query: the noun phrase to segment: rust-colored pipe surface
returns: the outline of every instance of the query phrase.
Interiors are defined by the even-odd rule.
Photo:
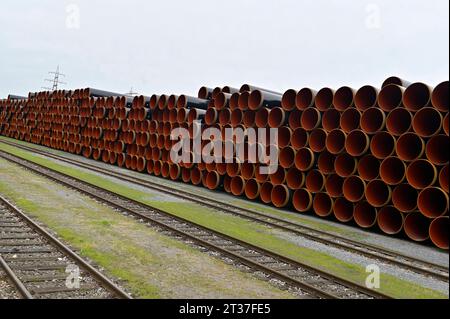
[[[404,217],[402,213],[392,206],[385,206],[378,211],[378,216],[377,220],[379,228],[385,233],[390,235],[394,235],[399,233],[402,231],[404,223]]]
[[[248,199],[253,200],[258,199],[260,195],[261,185],[255,179],[251,179],[247,181],[245,188],[245,194]]]
[[[327,133],[324,129],[318,128],[316,129],[315,129],[310,133],[309,144],[310,147],[313,152],[319,153],[325,150],[326,147]]]
[[[349,108],[342,113],[340,120],[340,127],[345,133],[349,133],[359,128],[360,126],[361,113],[357,110],[354,108]]]
[[[363,155],[367,152],[369,148],[370,140],[367,134],[360,130],[355,130],[348,134],[348,135],[346,139],[345,146],[347,153],[355,157],[358,157]]]
[[[384,112],[380,109],[377,107],[367,109],[362,115],[361,118],[360,126],[363,131],[368,134],[374,134],[384,129],[386,122],[386,116]]]
[[[270,182],[274,185],[277,185],[284,184],[286,180],[286,170],[280,166],[275,173],[270,175],[269,178],[270,178]]]
[[[163,163],[161,171],[161,176],[167,179],[168,178],[170,177],[170,166],[168,162],[163,162]]]
[[[358,162],[356,158],[346,153],[342,153],[336,157],[335,164],[335,170],[338,175],[342,177],[348,177],[352,175],[356,172]]]
[[[229,124],[231,121],[231,110],[227,108],[226,109],[222,109],[219,114],[219,124],[223,126]]]
[[[391,76],[384,81],[382,85],[383,89],[386,86],[393,84],[406,88],[412,84],[412,83],[406,80],[400,78],[396,76]]]
[[[301,128],[301,119],[302,111],[296,109],[290,113],[288,123],[290,128],[294,130],[298,128]]]
[[[331,89],[326,87],[327,88],[322,88],[317,94],[315,98],[315,105],[317,109],[321,111],[325,111],[329,109],[333,106],[334,92],[335,91]]]
[[[330,131],[326,138],[326,149],[332,154],[336,155],[341,153],[345,150],[345,146],[346,134],[343,130],[337,129]]]
[[[363,112],[364,111],[370,108],[377,106],[378,94],[378,89],[372,86],[368,85],[361,87],[357,92],[355,96],[355,105],[358,110]]]
[[[449,249],[449,217],[441,217],[433,220],[429,228],[429,234],[430,238],[435,245],[439,248],[447,250]]]
[[[317,92],[316,91],[309,88],[302,88],[298,93],[296,97],[296,105],[297,109],[301,110],[305,110],[306,109],[314,106],[314,103]]]
[[[249,100],[250,96],[250,92],[249,92],[245,91],[247,92],[242,92],[239,97],[238,103],[238,107],[242,110],[247,110],[248,108]]]
[[[378,97],[378,104],[383,111],[389,112],[395,109],[403,106],[403,100],[404,88],[398,85],[391,84],[382,88]]]
[[[258,128],[263,128],[267,127],[268,123],[269,116],[270,110],[267,108],[261,108],[256,112],[255,119],[255,123]]]
[[[243,123],[244,114],[242,110],[238,109],[234,109],[233,111],[232,109],[230,121],[232,126],[235,127]]]
[[[202,182],[203,172],[197,167],[193,167],[195,168],[192,168],[190,172],[191,172],[191,180],[192,184],[196,185],[200,185]]]
[[[231,193],[231,184],[232,178],[230,176],[226,175],[224,175],[224,180],[223,185],[225,192],[230,193]]]
[[[449,113],[447,113],[444,118],[443,121],[443,129],[446,135],[449,136],[449,128],[450,124]]]
[[[239,108],[239,103],[240,93],[233,93],[230,98],[229,102],[229,106],[231,110],[234,110]]]
[[[264,182],[261,187],[260,192],[260,198],[263,203],[267,204],[271,203],[271,197],[272,191],[274,187],[272,183],[268,182]]]
[[[425,138],[433,136],[439,133],[442,128],[442,124],[443,120],[442,114],[437,110],[433,108],[423,108],[416,113],[413,119],[412,126],[414,131],[420,136]]]
[[[146,170],[146,159],[142,157],[138,157],[137,162],[137,166],[136,164],[137,171],[142,172]]]
[[[343,193],[343,188],[344,178],[343,178],[336,174],[329,175],[326,181],[325,186],[326,191],[331,197],[336,198],[342,197]]]
[[[364,198],[366,186],[366,184],[364,180],[358,176],[351,176],[347,178],[346,178],[343,184],[343,194],[346,199],[351,202],[355,203],[360,201]]]
[[[315,155],[310,148],[302,148],[297,151],[297,152],[295,160],[295,165],[297,169],[304,172],[308,171],[312,168],[315,163]]]
[[[340,112],[333,108],[329,108],[323,115],[322,120],[322,127],[328,132],[332,131],[339,128],[340,126],[340,122],[341,116]]]
[[[272,190],[271,195],[271,200],[273,205],[278,208],[282,208],[287,206],[289,204],[291,196],[291,193],[287,186],[282,184],[280,185],[275,185]]]
[[[177,164],[169,164],[169,173],[170,179],[175,181],[179,179],[181,175],[181,167]]]
[[[152,160],[148,160],[147,163],[146,167],[147,171],[148,174],[153,175],[154,173],[154,161]]]
[[[295,190],[302,188],[305,182],[305,177],[304,173],[294,167],[293,167],[287,171],[286,180],[287,185],[290,189]]]
[[[326,217],[332,214],[333,212],[333,199],[326,193],[318,193],[314,195],[313,205],[314,213],[320,217]]]
[[[207,125],[213,125],[217,123],[218,118],[218,114],[219,114],[217,110],[213,108],[209,108],[206,112],[204,120]]]
[[[326,175],[335,173],[335,162],[336,156],[327,151],[324,151],[320,153],[320,154],[317,161],[317,166],[320,171],[324,174]]]
[[[256,114],[256,113],[257,112],[248,110],[249,111],[245,111],[243,117],[243,123],[245,127],[251,128],[255,126]]]
[[[449,81],[444,81],[434,88],[432,95],[431,100],[433,107],[442,112],[449,112]]]
[[[326,180],[324,175],[318,170],[312,170],[307,174],[305,182],[306,189],[312,193],[317,193],[322,192],[323,188],[324,190]]]
[[[368,183],[366,187],[366,198],[369,204],[375,207],[382,207],[387,205],[390,201],[392,197],[392,191],[390,187],[386,183],[381,180],[375,180]]]
[[[345,86],[343,86],[336,91],[334,96],[333,103],[335,109],[342,112],[354,106],[354,98],[355,92],[352,88]]]
[[[429,238],[429,234],[430,220],[419,213],[410,213],[406,218],[404,224],[404,229],[407,236],[414,241],[421,242],[425,241]]]
[[[417,135],[413,133],[404,133],[397,141],[396,148],[396,152],[399,158],[403,160],[409,162],[421,158],[425,151],[425,144],[422,138]]]
[[[358,170],[358,174],[363,180],[367,181],[371,181],[377,179],[379,175],[380,163],[380,161],[374,156],[370,154],[368,154],[361,159],[359,160],[357,170]]]
[[[417,208],[418,191],[415,188],[408,184],[403,184],[396,186],[392,194],[392,201],[395,208],[404,213],[409,213],[415,211]]]
[[[213,190],[217,189],[220,186],[221,178],[218,172],[216,171],[211,171],[207,173],[206,181],[206,185],[208,189]]]
[[[417,189],[424,189],[430,186],[434,185],[437,179],[437,169],[432,163],[427,160],[416,160],[409,165],[406,172],[406,176],[408,183],[412,186]]]
[[[401,183],[405,180],[406,169],[406,165],[404,161],[403,161],[397,157],[388,157],[381,163],[380,170],[380,177],[386,184],[391,185],[397,185]]]
[[[244,194],[246,182],[241,176],[235,176],[232,178],[231,185],[231,190],[232,194],[236,196],[240,196],[243,194]]]
[[[221,110],[225,108],[229,107],[229,102],[231,98],[231,94],[230,94],[222,92],[215,97],[214,101],[214,105],[217,110]]]
[[[353,218],[353,216],[354,204],[344,198],[340,197],[341,198],[336,198],[334,203],[333,210],[334,215],[338,221],[345,223],[350,222]]]
[[[154,161],[153,170],[154,175],[157,176],[161,176],[162,168],[162,161],[158,160],[159,161]]]
[[[386,127],[389,133],[395,136],[400,136],[405,133],[411,130],[412,126],[412,120],[413,118],[411,113],[407,110],[403,108],[398,108],[391,111],[388,115],[386,119]]]
[[[282,149],[281,150],[279,154],[279,162],[282,167],[288,169],[294,166],[295,162],[296,152],[293,147],[286,147]]]
[[[256,168],[255,164],[247,162],[244,162],[241,167],[241,174],[244,179],[247,180],[254,178],[255,174],[255,170]]]
[[[356,205],[354,209],[353,217],[357,225],[363,228],[370,228],[374,226],[377,222],[377,209],[368,203],[368,202],[363,201],[356,204]]]
[[[441,188],[435,187],[430,187],[421,191],[418,198],[418,207],[421,213],[425,216],[429,218],[436,218],[444,215],[448,213],[449,203],[449,199],[448,194],[444,192]]]
[[[207,87],[204,86],[200,88],[198,92],[198,98],[202,99],[206,99],[210,100],[212,97],[212,93],[214,89]]]
[[[441,168],[441,170],[439,176],[439,183],[441,188],[447,193],[449,193],[449,164],[448,164]]]
[[[403,97],[403,104],[405,108],[413,112],[415,112],[430,105],[432,89],[427,85],[423,83],[418,82],[410,85],[405,91]]]
[[[449,144],[449,137],[445,135],[436,135],[429,140],[426,146],[426,155],[429,161],[438,166],[444,165],[449,162],[450,145]]]
[[[291,139],[291,143],[295,150],[296,148],[297,150],[307,146],[309,141],[309,135],[307,131],[305,129],[301,128],[298,128],[293,131]]]
[[[288,117],[284,109],[283,109],[279,107],[276,107],[272,109],[271,108],[268,119],[268,124],[270,128],[279,128],[287,123]]]
[[[278,129],[278,146],[279,148],[283,148],[289,146],[290,146],[293,132],[292,131],[289,127],[284,126]]]
[[[297,91],[293,89],[289,89],[283,94],[281,104],[283,109],[287,111],[291,111],[295,109],[296,107],[296,98],[298,93]]]
[[[252,91],[248,100],[248,106],[250,110],[257,110],[263,107],[270,108],[278,107],[282,105],[281,104],[282,95],[275,94],[264,91],[259,90],[255,90],[253,91]]]
[[[312,107],[304,110],[302,114],[300,122],[301,122],[301,127],[308,131],[311,131],[319,127],[319,126],[321,122],[321,114],[318,109]]]
[[[302,188],[295,191],[293,195],[293,199],[292,200],[294,208],[298,211],[303,213],[311,210],[313,202],[313,198],[310,192],[305,189]]]
[[[248,84],[243,84],[240,89],[239,92],[242,93],[247,92],[251,92],[257,90],[270,93],[276,94],[281,96],[282,94],[278,92],[264,88],[259,87]]]

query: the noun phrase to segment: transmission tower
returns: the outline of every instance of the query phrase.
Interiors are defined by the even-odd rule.
[[[45,79],[45,81],[50,82],[52,83],[52,87],[42,87],[42,88],[50,91],[54,91],[58,90],[58,85],[62,84],[66,85],[67,83],[60,80],[60,77],[65,77],[65,74],[60,73],[59,70],[59,64],[55,72],[48,72],[48,73],[53,75],[54,76],[53,79]]]
[[[126,95],[131,96],[136,96],[140,93],[134,92],[133,91],[133,87],[131,87],[130,92],[126,93]]]

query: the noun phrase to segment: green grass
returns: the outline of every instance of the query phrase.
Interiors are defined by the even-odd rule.
[[[204,226],[270,250],[282,255],[329,272],[349,280],[363,285],[367,275],[363,267],[343,261],[324,253],[301,247],[287,240],[278,237],[268,228],[262,225],[244,220],[235,216],[214,212],[195,204],[180,202],[169,202],[155,201],[146,193],[133,189],[122,184],[118,184],[102,177],[57,164],[24,151],[4,145],[2,145],[2,149],[20,157],[24,158],[68,175],[76,177],[90,183],[135,200],[166,211]],[[380,291],[396,298],[449,298],[445,294],[399,279],[387,274],[382,274]]]

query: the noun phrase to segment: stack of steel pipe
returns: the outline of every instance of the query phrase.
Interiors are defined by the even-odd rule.
[[[131,97],[94,89],[30,93],[27,99],[13,96],[0,101],[0,134],[17,139],[69,152],[129,169],[205,187],[211,190],[223,190],[233,195],[302,213],[312,212],[318,216],[332,218],[343,223],[351,223],[363,228],[379,229],[387,235],[405,234],[412,240],[426,243],[430,240],[439,248],[448,249],[448,213],[449,209],[448,182],[449,153],[448,80],[432,88],[422,83],[410,83],[396,77],[390,77],[378,88],[368,85],[356,90],[349,87],[291,90],[281,93],[245,84],[239,89],[230,87],[200,88],[197,97],[182,95],[159,95]],[[192,154],[189,162],[173,163],[169,155],[173,145],[171,134],[176,127],[189,130],[191,141],[208,128],[217,128],[224,132],[226,128],[240,129],[245,132],[250,128],[277,128],[279,141],[271,141],[266,145],[244,141],[245,159],[239,159],[235,151],[233,162],[194,163]],[[264,148],[275,148],[280,159],[274,174],[263,175],[255,158],[251,158],[248,151],[258,149],[257,158],[264,154]],[[202,126],[200,133],[195,133],[194,123],[201,120]],[[222,140],[223,145],[234,141]],[[210,142],[204,140],[202,147]]]

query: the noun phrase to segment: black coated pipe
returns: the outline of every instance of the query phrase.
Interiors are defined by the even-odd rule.
[[[205,110],[208,108],[208,103],[210,102],[206,99],[202,99],[194,97],[183,95],[181,95],[178,99],[177,104],[177,108],[195,108]]]
[[[266,92],[278,95],[282,95],[282,93],[267,89],[258,87],[251,85],[247,84],[243,84],[240,89],[240,93],[247,92],[251,92],[257,90]]]

